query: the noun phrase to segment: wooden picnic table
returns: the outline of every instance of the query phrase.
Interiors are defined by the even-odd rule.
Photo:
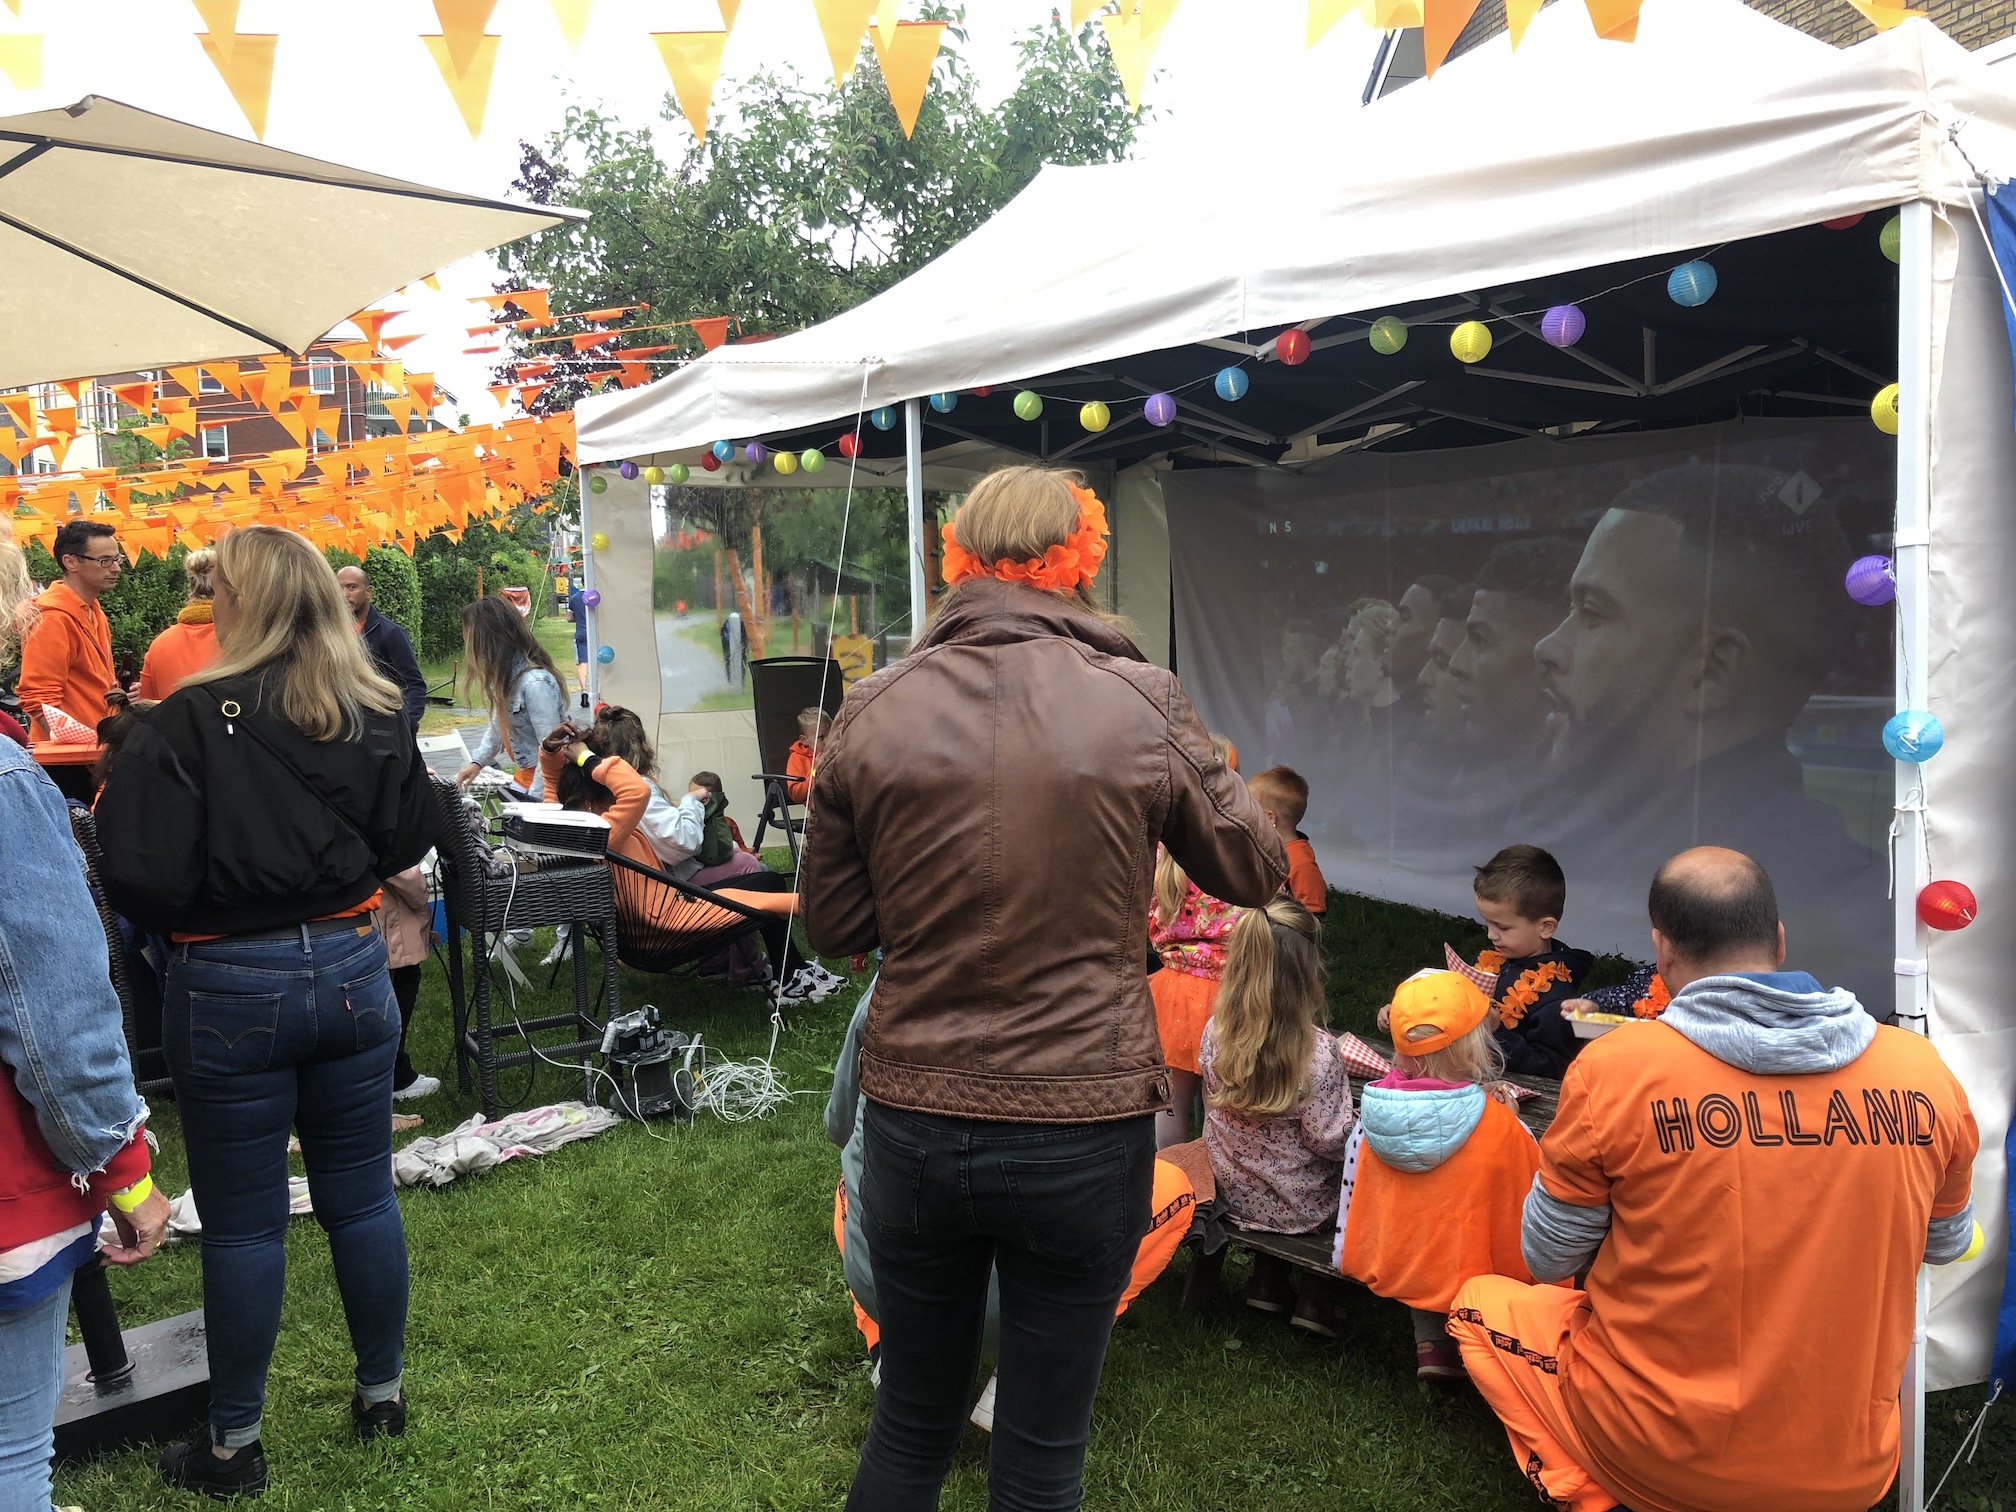
[[[32,743],[29,748],[31,759],[41,766],[87,766],[96,762],[103,748],[96,743],[85,745],[73,745],[54,742]]]

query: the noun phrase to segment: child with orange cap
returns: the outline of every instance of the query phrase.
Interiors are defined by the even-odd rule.
[[[1461,1285],[1476,1275],[1499,1274],[1529,1280],[1520,1244],[1523,1204],[1541,1160],[1538,1143],[1513,1111],[1517,1097],[1499,1079],[1503,1065],[1490,1003],[1474,982],[1453,971],[1423,971],[1399,985],[1388,1014],[1397,1056],[1392,1073],[1365,1088],[1360,1099],[1358,1132],[1346,1157],[1335,1264],[1377,1294],[1403,1302],[1412,1311],[1420,1379],[1460,1379],[1466,1375],[1459,1350],[1444,1327],[1451,1299]]]

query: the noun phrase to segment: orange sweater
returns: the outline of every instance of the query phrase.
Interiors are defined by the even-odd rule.
[[[1327,909],[1327,885],[1315,857],[1312,842],[1299,835],[1285,846],[1290,868],[1285,887],[1289,894],[1320,919]]]
[[[817,772],[812,747],[802,739],[794,742],[787,757],[786,776],[794,780],[787,782],[786,789],[789,802],[802,806],[807,803],[812,780]]]
[[[157,701],[166,698],[187,677],[208,667],[217,657],[217,647],[209,602],[189,603],[178,615],[177,622],[159,633],[147,650],[139,681],[138,698]]]
[[[85,603],[65,582],[55,582],[36,599],[39,614],[22,645],[17,695],[25,710],[35,717],[31,728],[45,738],[48,728],[39,715],[40,706],[52,704],[92,729],[106,715],[105,694],[117,684],[108,620],[98,602]]]

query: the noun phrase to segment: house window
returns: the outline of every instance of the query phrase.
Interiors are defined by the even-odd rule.
[[[89,392],[86,399],[88,424],[94,431],[116,431],[121,406],[118,397],[110,388],[95,386]]]
[[[226,392],[225,386],[206,369],[200,370],[199,383],[199,394],[221,394]]]
[[[330,358],[311,358],[308,366],[309,386],[312,392],[319,394],[333,394],[336,390],[336,363]]]
[[[204,429],[201,434],[202,442],[202,454],[207,458],[221,459],[228,458],[229,454],[227,427],[220,425]]]

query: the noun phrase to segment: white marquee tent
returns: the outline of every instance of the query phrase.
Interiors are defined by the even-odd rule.
[[[1368,109],[1324,143],[1235,142],[1236,180],[1194,161],[1048,169],[993,220],[924,270],[853,311],[777,341],[723,348],[649,387],[586,400],[577,410],[583,460],[692,461],[711,441],[851,424],[859,409],[1075,369],[1115,374],[1134,355],[1197,345],[1254,353],[1243,333],[1418,301],[1451,299],[1528,279],[1765,235],[1903,205],[1898,365],[1903,420],[1898,446],[1899,706],[1936,710],[1952,736],[1936,763],[1897,770],[1897,1008],[1923,1022],[1968,1086],[1982,1129],[1975,1197],[1992,1242],[1985,1260],[1933,1276],[1928,1349],[1916,1363],[1919,1384],[1945,1388],[1985,1378],[2006,1240],[2002,1142],[2016,1076],[2016,1021],[2007,1007],[2016,832],[2006,795],[2016,784],[2016,707],[2006,670],[2016,659],[2016,619],[2005,606],[2016,557],[2011,362],[1996,275],[1973,211],[1981,171],[2016,176],[2016,85],[1920,20],[1843,51],[1822,45],[1728,0],[1647,0],[1636,45],[1598,43],[1579,6],[1544,10],[1516,56],[1502,38]],[[598,639],[649,646],[649,515],[642,486],[611,475],[593,511],[614,544],[593,565],[605,593]],[[1983,899],[1984,924],[1961,934],[1927,937],[1910,902],[1931,875],[1964,878]],[[1923,1495],[1907,1453],[1904,1504]],[[641,682],[615,690],[625,703],[651,698]]]

